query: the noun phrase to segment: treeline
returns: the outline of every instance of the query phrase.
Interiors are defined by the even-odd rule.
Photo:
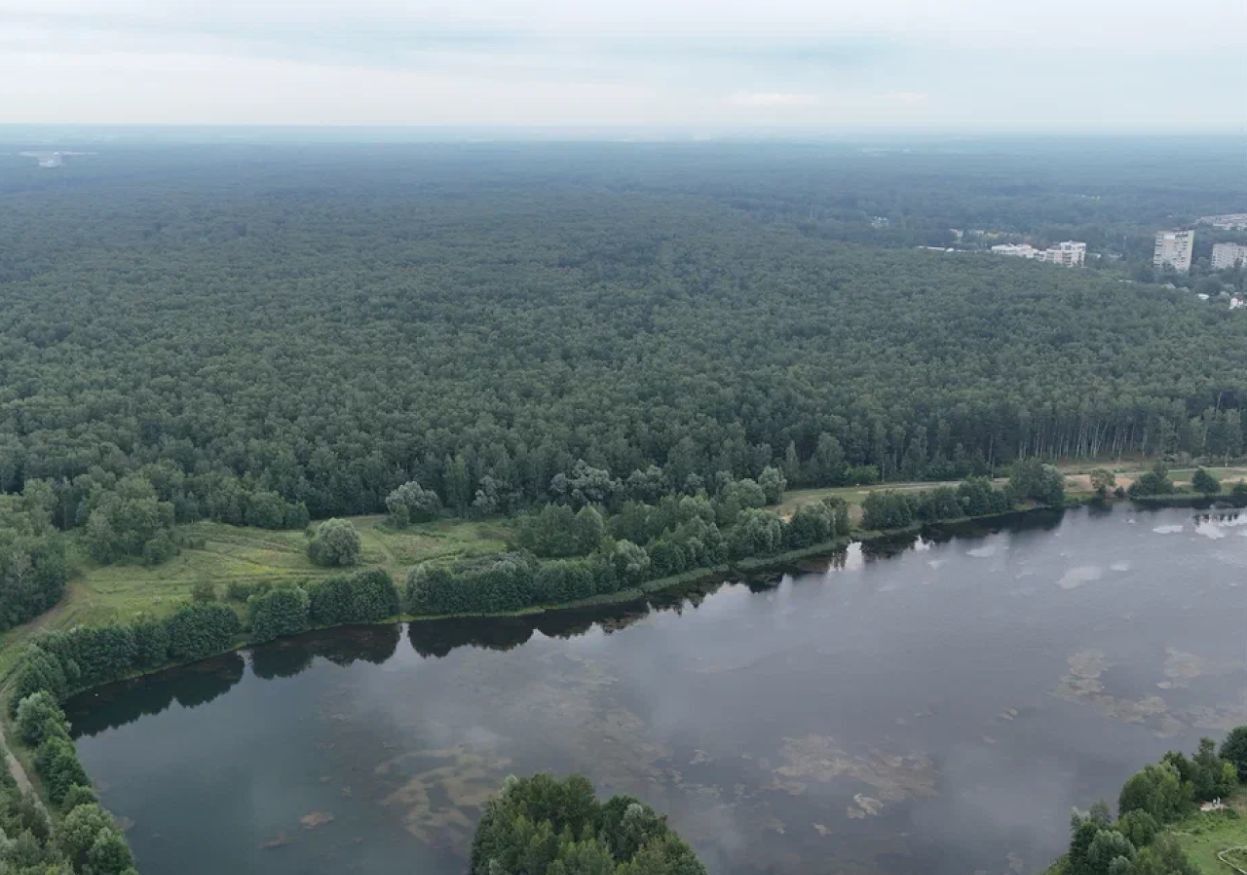
[[[0,503],[0,632],[32,619],[55,605],[63,595],[69,572],[64,536],[52,526],[50,516],[45,513],[33,494],[36,490],[28,488],[26,494],[14,500]]]
[[[654,504],[626,501],[613,516],[605,517],[594,504],[586,504],[576,511],[565,505],[550,505],[520,520],[514,551],[452,562],[429,561],[415,566],[408,575],[404,595],[405,610],[414,614],[451,614],[504,612],[613,594],[655,580],[694,570],[719,568],[732,561],[760,558],[819,545],[849,536],[850,522],[847,504],[835,496],[800,506],[787,521],[761,506],[782,496],[782,475],[775,484],[780,493],[770,496],[753,480],[724,482],[716,496],[667,496]]]
[[[1159,763],[1148,765],[1125,782],[1118,799],[1118,818],[1113,821],[1107,805],[1099,802],[1084,814],[1076,812],[1071,821],[1071,839],[1068,853],[1049,870],[1049,875],[1199,875],[1199,870],[1188,858],[1165,828],[1195,811],[1198,804],[1228,798],[1247,778],[1247,725],[1234,729],[1218,748],[1213,739],[1201,739],[1198,750],[1191,758],[1180,752],[1168,752]]]
[[[25,698],[18,707],[14,725],[21,742],[34,751],[34,763],[48,798],[57,809],[54,821],[34,795],[20,791],[7,768],[0,768],[0,872],[12,875],[137,875],[133,856],[119,824],[101,807],[69,736],[69,724],[57,702],[47,693],[38,693]],[[6,753],[0,747],[0,764]]]
[[[46,693],[59,703],[79,691],[170,664],[186,663],[231,649],[245,631],[250,642],[260,643],[317,627],[376,622],[400,613],[399,593],[386,572],[372,569],[296,585],[230,588],[230,596],[245,602],[246,628],[233,607],[215,599],[215,594],[207,590],[166,618],[141,617],[132,623],[74,627],[68,630],[44,633],[26,646],[15,669],[10,707],[14,712],[22,698],[35,693]]]
[[[297,529],[310,517],[389,512],[395,515],[512,513],[553,501],[575,503],[577,488],[605,489],[614,501],[655,501],[654,489],[691,495],[722,472],[740,481],[775,466],[793,487],[991,475],[1018,458],[1153,453],[1225,458],[1242,453],[1247,321],[1176,293],[1002,259],[950,258],[826,243],[726,197],[727,176],[694,197],[670,194],[671,174],[647,164],[665,186],[600,186],[617,168],[589,161],[581,184],[551,186],[498,155],[487,186],[462,167],[454,181],[430,179],[422,198],[386,189],[370,161],[318,167],[275,161],[241,185],[237,167],[197,155],[193,168],[169,156],[125,168],[127,183],[84,169],[83,192],[42,185],[2,198],[0,267],[0,491],[17,495],[33,480],[48,484],[57,529],[82,528],[99,560],[157,561],[169,552],[168,522],[202,519]],[[810,190],[755,161],[747,201],[783,203]],[[850,209],[888,211],[891,184]],[[1020,211],[1043,199],[1042,187],[1009,195]],[[827,177],[816,186],[828,196],[847,179]],[[394,494],[411,481],[424,492]]]
[[[705,875],[706,870],[689,846],[669,827],[665,818],[635,798],[619,795],[599,803],[590,782],[578,774],[561,781],[543,773],[526,779],[508,778],[499,794],[487,802],[473,841],[470,860],[470,875],[492,875],[503,872],[522,872],[528,875],[563,875],[567,873],[594,873],[598,875]]]
[[[1006,488],[996,488],[990,479],[983,477],[969,478],[955,487],[942,486],[927,490],[904,491],[890,490],[871,491],[863,501],[863,529],[880,531],[907,528],[915,524],[1005,513],[1021,502],[1032,502],[1051,507],[1062,507],[1065,498],[1064,477],[1056,468],[1033,458],[1014,464]]]

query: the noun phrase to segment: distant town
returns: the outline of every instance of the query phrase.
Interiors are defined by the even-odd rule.
[[[1134,262],[1140,271],[1131,277],[1137,281],[1155,281],[1172,287],[1187,286],[1202,300],[1221,299],[1233,310],[1247,307],[1247,296],[1242,291],[1241,276],[1230,272],[1247,271],[1247,242],[1219,239],[1226,232],[1247,232],[1247,212],[1202,216],[1190,227],[1156,231],[1149,271],[1146,262]],[[1021,258],[1073,268],[1086,267],[1089,257],[1107,263],[1123,261],[1123,254],[1116,252],[1089,255],[1086,241],[1068,240],[1042,247],[1029,242],[1017,242],[1020,235],[1004,231],[980,229],[949,229],[958,246],[918,246],[926,250],[953,253],[989,252],[994,255]],[[1188,280],[1196,263],[1196,230],[1197,226],[1207,226],[1214,237],[1210,252],[1206,249],[1199,259],[1198,283]],[[888,227],[887,217],[875,216],[869,221],[872,227],[878,229]],[[1011,242],[994,243],[990,241],[1012,238]]]

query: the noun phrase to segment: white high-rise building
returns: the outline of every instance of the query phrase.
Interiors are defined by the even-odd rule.
[[[1212,249],[1211,266],[1213,270],[1226,270],[1231,269],[1241,264],[1247,264],[1247,245],[1224,242],[1214,244]]]
[[[1167,266],[1180,273],[1188,273],[1191,265],[1193,248],[1194,231],[1161,231],[1156,234],[1153,262],[1153,266],[1159,269]]]

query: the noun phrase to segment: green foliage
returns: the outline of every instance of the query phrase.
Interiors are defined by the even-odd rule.
[[[62,598],[69,573],[62,536],[43,522],[32,522],[29,516],[0,514],[0,631],[24,623],[52,607]]]
[[[256,642],[266,642],[278,637],[296,634],[309,629],[309,596],[302,588],[294,586],[278,587],[248,600],[248,611],[252,640]]]
[[[703,875],[706,871],[686,844],[668,826],[665,819],[640,802],[628,797],[614,797],[603,804],[596,800],[591,784],[581,776],[572,776],[562,781],[541,773],[528,779],[508,778],[500,794],[488,802],[473,841],[470,862],[472,875],[494,875],[499,872],[523,872],[529,875]]]
[[[605,533],[605,525],[599,510],[588,504],[575,513],[568,505],[554,504],[545,506],[538,511],[522,518],[517,528],[516,541],[519,547],[541,557],[558,558],[587,555],[597,549],[602,543]]]
[[[1090,483],[1094,492],[1098,498],[1105,499],[1116,487],[1116,479],[1114,474],[1110,471],[1104,468],[1096,468],[1090,472]]]
[[[88,496],[86,506],[88,510],[84,539],[92,557],[104,564],[128,558],[141,558],[148,564],[155,564],[168,558],[176,551],[171,538],[171,530],[176,519],[173,503],[159,500],[151,481],[137,473],[123,477],[112,487],[97,486]]]
[[[1161,461],[1157,461],[1151,470],[1141,475],[1132,482],[1127,492],[1131,497],[1142,496],[1165,495],[1174,494],[1176,487],[1168,475],[1168,467]]]
[[[1247,781],[1247,725],[1236,727],[1229,733],[1220,746],[1219,753],[1220,757],[1235,766],[1240,781]]]
[[[781,470],[773,466],[767,465],[760,473],[757,482],[763,493],[765,502],[772,505],[780,503],[787,485],[786,477]]]
[[[353,524],[348,520],[333,518],[320,523],[308,544],[308,555],[312,562],[318,565],[330,567],[352,566],[359,562],[361,551],[361,540]]]
[[[870,492],[862,503],[863,515],[862,526],[869,530],[901,529],[912,525],[915,520],[915,500],[911,495],[891,490]]]
[[[1213,495],[1218,494],[1221,490],[1221,483],[1205,469],[1201,467],[1197,469],[1192,477],[1191,484],[1195,491],[1205,495]]]
[[[986,477],[971,477],[960,483],[957,488],[957,498],[965,516],[982,516],[1003,513],[1010,509],[1012,502],[1007,492],[994,487],[991,480]]]
[[[178,662],[195,660],[228,650],[241,630],[241,625],[235,612],[227,606],[218,602],[210,603],[194,603],[184,606],[170,616],[166,624],[169,638],[169,658]]]
[[[397,527],[404,527],[413,522],[421,522],[435,519],[441,511],[441,501],[435,491],[425,489],[415,480],[400,485],[386,496],[385,503],[390,523]]]
[[[409,574],[404,595],[408,612],[422,614],[457,614],[513,611],[533,604],[536,563],[524,554],[509,553],[451,563],[425,563],[415,566]]]
[[[47,738],[58,737],[69,739],[69,726],[64,714],[56,700],[47,692],[38,692],[27,696],[19,702],[16,713],[16,725],[19,739],[29,748],[38,748]]]
[[[60,804],[74,785],[89,784],[89,779],[77,758],[76,751],[71,740],[64,735],[48,735],[36,750],[35,767],[41,778],[48,797],[54,804]]]
[[[400,611],[399,593],[389,575],[377,568],[345,576],[337,576],[313,583],[308,587],[310,623],[319,626],[329,626],[338,624],[375,622],[397,615]]]
[[[1119,813],[1124,814],[1134,810],[1144,810],[1160,823],[1166,823],[1178,817],[1188,809],[1191,801],[1191,787],[1182,783],[1178,770],[1170,762],[1151,764],[1130,778],[1123,787],[1119,799]]]
[[[1048,506],[1056,507],[1064,505],[1064,477],[1055,467],[1043,463],[1040,459],[1032,457],[1014,463],[1009,480],[1008,491],[1014,501],[1029,500]]]

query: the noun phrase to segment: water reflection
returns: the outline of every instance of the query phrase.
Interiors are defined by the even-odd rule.
[[[1136,765],[1247,718],[1247,691],[1234,589],[1247,555],[1247,539],[1202,537],[1198,526],[1233,532],[1234,515],[1172,510],[1038,514],[987,526],[948,526],[806,562],[789,573],[758,575],[742,583],[706,583],[623,606],[499,619],[409,623],[403,648],[400,626],[358,627],[281,641],[238,655],[116,686],[70,704],[83,758],[110,807],[136,824],[129,836],[147,873],[414,871],[457,875],[481,804],[509,773],[583,770],[603,791],[636,793],[667,813],[717,873],[999,873],[1039,869],[1064,843],[1068,809],[1114,793]]]

